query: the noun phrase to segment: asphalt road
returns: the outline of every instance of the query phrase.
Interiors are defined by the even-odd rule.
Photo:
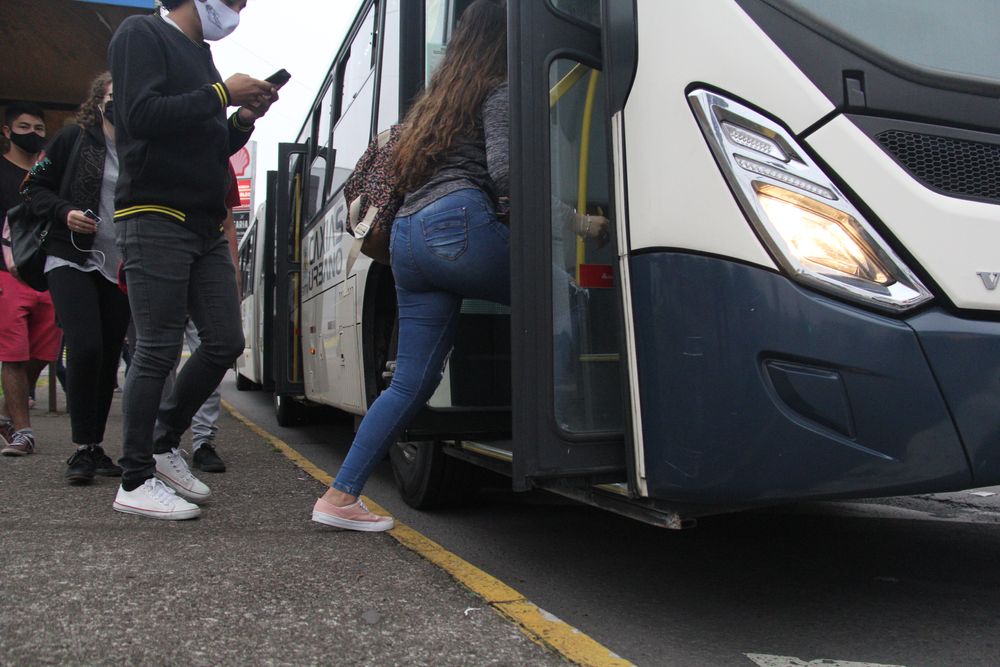
[[[539,492],[519,494],[493,489],[462,510],[428,513],[410,510],[397,495],[387,461],[377,471],[365,492],[405,523],[523,593],[529,599],[638,665],[859,665],[1000,665],[1000,502],[961,494],[852,503],[818,503],[702,519],[697,528],[682,532],[662,530]],[[326,423],[290,428],[276,426],[270,394],[236,391],[231,378],[223,384],[223,397],[250,419],[288,443],[324,470],[334,474],[350,443],[354,424],[350,418],[328,417]]]

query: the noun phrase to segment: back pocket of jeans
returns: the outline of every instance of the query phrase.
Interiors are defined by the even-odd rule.
[[[432,254],[447,260],[455,260],[464,253],[468,245],[466,208],[462,207],[435,214],[424,218],[421,222],[425,245]]]

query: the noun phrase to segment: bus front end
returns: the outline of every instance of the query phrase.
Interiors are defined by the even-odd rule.
[[[1000,19],[1000,8],[974,0],[944,5],[927,0],[837,4],[815,0],[738,0],[728,3],[664,3],[639,0],[637,5],[638,66],[623,116],[622,140],[627,167],[628,250],[626,278],[631,307],[637,487],[648,497],[697,503],[745,505],[795,499],[869,496],[952,490],[1000,483],[1000,69],[1000,49],[987,33]]]

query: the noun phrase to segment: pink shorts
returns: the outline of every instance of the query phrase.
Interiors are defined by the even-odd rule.
[[[49,292],[38,292],[18,281],[6,271],[0,271],[0,362],[22,362],[33,360],[50,362],[57,359],[62,337],[61,329],[56,325],[55,311]]]

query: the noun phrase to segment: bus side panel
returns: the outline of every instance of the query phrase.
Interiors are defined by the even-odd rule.
[[[357,314],[357,276],[352,276],[329,293],[330,299],[336,303],[336,316],[335,321],[328,320],[323,330],[323,341],[326,358],[325,362],[331,379],[330,393],[331,403],[356,413],[360,408],[362,395],[360,378],[361,374],[361,360],[359,349]]]
[[[971,486],[969,463],[944,401],[913,329],[908,324],[854,308],[806,291],[774,272],[722,259],[669,252],[649,252],[631,258],[635,325],[647,479],[651,497],[705,503],[756,503],[805,498],[900,494]]]
[[[358,270],[348,278],[346,274],[346,259],[353,243],[353,237],[345,231],[346,207],[339,196],[323,215],[322,221],[311,228],[303,239],[304,275],[302,340],[304,376],[306,395],[309,400],[358,414],[365,403],[359,331],[358,293],[365,288],[366,271]],[[360,257],[354,268],[365,268],[369,260]]]
[[[325,357],[323,322],[326,315],[333,317],[333,305],[327,303],[326,297],[333,294],[336,290],[330,290],[302,303],[302,325],[303,375],[305,394],[308,399],[318,403],[329,404],[331,384]]]

